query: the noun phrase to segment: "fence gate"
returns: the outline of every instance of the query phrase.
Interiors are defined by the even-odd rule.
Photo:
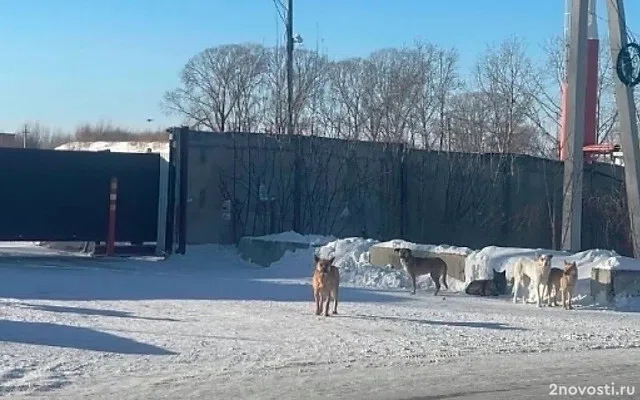
[[[159,209],[160,155],[149,153],[126,153],[0,148],[0,241],[105,241],[108,231],[110,179],[115,176],[118,180],[116,231],[116,242],[156,242],[159,224]]]

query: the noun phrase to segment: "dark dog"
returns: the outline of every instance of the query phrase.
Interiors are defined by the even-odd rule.
[[[506,294],[507,283],[506,276],[506,270],[502,272],[498,272],[494,270],[493,273],[493,279],[479,280],[472,281],[465,289],[465,293],[469,295],[482,296],[497,296]]]

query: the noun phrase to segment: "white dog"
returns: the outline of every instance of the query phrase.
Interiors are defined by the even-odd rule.
[[[552,255],[542,254],[535,260],[523,257],[517,260],[514,265],[513,270],[514,283],[513,284],[513,302],[517,304],[517,299],[520,286],[523,280],[527,277],[535,287],[536,291],[538,308],[542,306],[542,298],[548,282],[551,264]],[[540,290],[542,284],[542,294]],[[524,296],[523,298],[523,304],[525,301]]]

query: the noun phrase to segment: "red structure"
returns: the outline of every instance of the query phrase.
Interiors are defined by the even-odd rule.
[[[599,53],[599,43],[595,0],[589,0],[588,40],[587,45],[586,76],[585,120],[584,143],[584,162],[594,162],[597,154],[609,154],[619,148],[619,145],[598,144],[597,132],[598,124],[598,112],[597,107],[598,103]],[[567,156],[566,152],[567,134],[565,129],[566,125],[566,109],[567,105],[566,100],[567,82],[565,77],[562,87],[562,105],[560,139],[560,158],[563,162]],[[567,14],[570,10],[570,0],[567,0]],[[567,18],[565,23],[569,24],[570,18]],[[569,26],[565,26],[565,31],[568,31]]]

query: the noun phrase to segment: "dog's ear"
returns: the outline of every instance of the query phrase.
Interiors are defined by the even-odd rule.
[[[335,258],[336,257],[332,257],[328,259],[328,261],[329,265],[333,265]]]
[[[392,250],[396,253],[399,253],[400,249],[399,248],[395,248]]]
[[[320,259],[317,254],[314,254],[314,262],[317,263],[318,263]]]

